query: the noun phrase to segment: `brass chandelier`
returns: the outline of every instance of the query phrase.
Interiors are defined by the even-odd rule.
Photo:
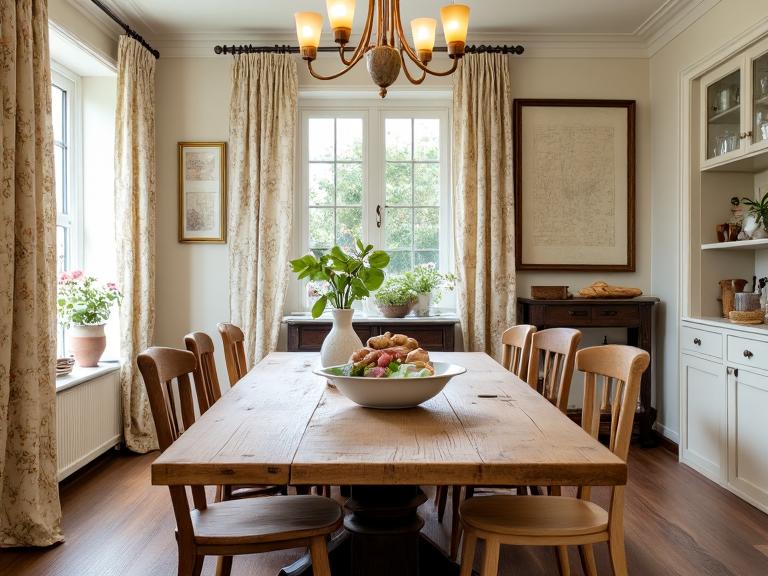
[[[313,69],[312,62],[316,59],[323,25],[322,14],[314,12],[295,12],[296,29],[302,57],[307,63],[310,74],[319,80],[330,80],[340,77],[351,69],[365,56],[367,67],[372,79],[380,88],[381,98],[386,97],[387,89],[399,76],[401,68],[410,82],[417,85],[422,83],[428,74],[435,76],[448,76],[456,70],[459,59],[464,55],[469,15],[469,6],[454,3],[440,9],[448,55],[454,61],[448,70],[440,71],[429,70],[428,64],[431,60],[435,41],[436,20],[432,18],[417,18],[411,21],[411,28],[414,48],[409,44],[402,26],[399,0],[369,0],[366,21],[360,41],[349,59],[345,57],[345,48],[351,37],[355,0],[326,0],[327,11],[335,42],[339,45],[339,55],[344,68],[337,73],[327,76],[319,74]],[[413,76],[406,65],[406,56],[422,71]],[[371,43],[375,16],[376,22],[376,43]]]

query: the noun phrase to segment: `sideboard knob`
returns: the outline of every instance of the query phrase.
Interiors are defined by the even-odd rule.
[[[743,357],[751,359],[754,355],[753,352],[747,349],[745,349],[743,353]]]
[[[701,339],[697,337],[693,339],[693,343],[698,346],[700,346],[702,343]]]

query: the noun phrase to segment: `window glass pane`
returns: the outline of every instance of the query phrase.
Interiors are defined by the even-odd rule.
[[[440,165],[437,163],[414,163],[414,205],[421,206],[435,206],[439,205],[440,190],[439,171]]]
[[[361,238],[362,234],[362,208],[337,208],[337,228],[336,243],[346,250],[352,249],[355,244],[355,238]]]
[[[439,208],[418,208],[414,210],[414,248],[419,249],[439,249]]]
[[[337,163],[336,198],[337,204],[342,205],[361,205],[363,196],[363,177],[362,164],[358,163]]]
[[[328,249],[332,247],[334,242],[334,210],[331,208],[309,208],[309,248],[324,248]]]
[[[338,118],[336,121],[336,160],[358,161],[362,161],[363,157],[363,125],[362,118]]]
[[[64,151],[60,145],[54,145],[55,183],[57,210],[59,213],[66,214],[69,212],[65,192],[66,177],[64,163]]]
[[[412,245],[412,209],[408,208],[387,208],[385,215],[386,245],[387,249],[398,249],[400,248],[411,249]]]
[[[414,160],[439,160],[439,144],[440,132],[439,119],[414,119]]]
[[[54,136],[54,141],[64,142],[64,101],[66,93],[54,84],[52,87],[52,117]]]
[[[387,162],[386,167],[385,179],[386,197],[385,201],[387,205],[411,205],[413,200],[412,197],[412,164],[408,162]]]
[[[390,254],[390,262],[386,270],[387,274],[399,274],[411,270],[412,266],[411,257],[411,251],[392,251]]]
[[[334,118],[311,118],[308,122],[308,141],[309,161],[334,160]]]
[[[411,125],[411,119],[394,119],[390,118],[385,120],[385,136],[386,160],[412,160],[411,146],[412,144]]]
[[[56,248],[57,268],[57,272],[60,273],[67,270],[69,265],[68,258],[68,240],[69,232],[67,228],[63,226],[56,226]]]
[[[439,267],[439,252],[435,250],[436,251],[416,251],[414,254],[414,265],[419,265],[431,263],[438,267]]]
[[[334,202],[334,164],[330,163],[309,163],[309,205],[332,205]]]

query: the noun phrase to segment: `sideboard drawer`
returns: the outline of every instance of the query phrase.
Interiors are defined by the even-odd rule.
[[[626,326],[634,324],[639,326],[640,320],[639,306],[623,305],[611,306],[606,305],[592,309],[592,323],[597,326]]]
[[[768,370],[768,341],[764,341],[751,339],[732,335],[728,335],[727,340],[727,354],[728,362],[738,364],[744,365],[763,370]]]
[[[331,328],[331,324],[317,324],[315,325],[305,326],[295,332],[296,345],[292,351],[305,352],[313,352],[320,351],[323,342]],[[354,325],[355,331],[363,343],[373,335],[369,325]]]
[[[716,332],[712,332],[687,326],[682,326],[680,336],[681,348],[686,351],[695,352],[718,358],[722,358],[722,335]]]
[[[555,306],[548,306],[545,310],[545,324],[555,326],[590,326],[592,323],[592,307],[584,305],[579,305],[563,306],[557,305]]]
[[[440,326],[417,326],[405,324],[390,324],[382,325],[380,329],[381,333],[389,331],[393,334],[404,334],[417,340],[421,348],[428,351],[454,351],[454,326],[450,325],[446,327]]]

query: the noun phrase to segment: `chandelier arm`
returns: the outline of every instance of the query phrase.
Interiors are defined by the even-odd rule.
[[[381,45],[383,37],[383,0],[377,0],[378,13],[377,24],[377,34],[376,45]]]
[[[422,73],[420,78],[413,77],[407,68],[406,59],[403,54],[403,49],[401,45],[400,51],[402,64],[402,69],[405,75],[410,82],[415,85],[418,85],[422,83],[426,77],[426,70],[422,69]]]
[[[361,55],[349,65],[344,67],[342,70],[334,74],[326,76],[321,75],[314,70],[312,65],[312,61],[307,60],[307,66],[311,76],[319,80],[332,80],[337,78],[345,74],[355,66],[360,59],[362,55]]]
[[[395,12],[399,13],[399,0],[388,0],[389,4],[389,9],[387,15],[387,19],[389,30],[389,36],[390,46],[395,47]]]
[[[425,66],[423,69],[426,73],[433,76],[442,77],[448,76],[454,73],[457,69],[460,58],[454,58],[451,68],[443,71],[434,71]]]
[[[347,66],[353,66],[352,62],[359,60],[359,55],[364,52],[370,39],[371,32],[374,13],[375,0],[369,0],[368,13],[364,30],[360,40],[350,60],[347,60],[344,55],[344,46],[340,46],[339,50],[340,58],[343,64]]]

